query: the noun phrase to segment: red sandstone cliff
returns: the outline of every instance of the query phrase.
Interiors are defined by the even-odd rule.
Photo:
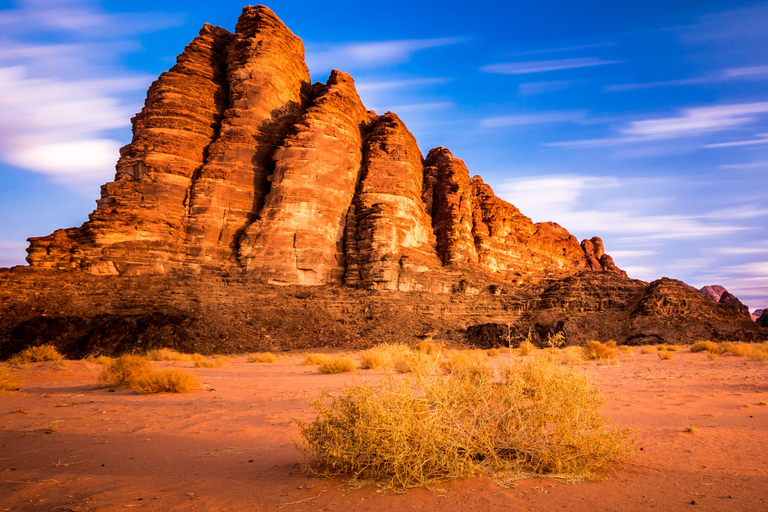
[[[122,149],[114,181],[103,186],[97,208],[82,227],[59,230],[47,237],[31,238],[27,261],[34,267],[86,270],[91,273],[128,275],[176,272],[238,271],[272,284],[345,284],[374,289],[449,291],[450,284],[440,276],[462,270],[488,273],[502,279],[572,275],[584,271],[624,273],[615,267],[598,237],[580,242],[556,223],[533,223],[513,206],[500,199],[445,148],[434,148],[424,159],[412,134],[393,112],[379,116],[364,109],[350,76],[335,70],[326,83],[311,86],[302,43],[266,6],[245,7],[233,33],[207,24],[177,59],[177,64],[151,85],[143,110],[133,119],[133,141]]]

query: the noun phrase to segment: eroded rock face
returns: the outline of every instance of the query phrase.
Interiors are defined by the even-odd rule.
[[[574,275],[585,270],[621,274],[597,237],[579,243],[567,230],[555,223],[533,223],[514,206],[502,200],[479,177],[471,178],[465,164],[443,147],[432,149],[425,160],[414,137],[394,112],[379,116],[363,107],[350,75],[334,70],[327,82],[311,86],[302,43],[266,6],[244,8],[234,33],[207,24],[179,57],[176,65],[152,84],[143,110],[133,120],[133,142],[122,149],[114,182],[104,184],[97,208],[82,227],[59,230],[49,236],[30,239],[28,262],[32,267],[85,270],[94,274],[234,273],[272,284],[343,284],[373,289],[412,291],[451,291],[456,285],[447,277],[457,272],[480,273],[513,280]]]

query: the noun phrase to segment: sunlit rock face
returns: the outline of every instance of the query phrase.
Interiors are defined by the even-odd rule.
[[[351,76],[334,70],[326,82],[311,85],[302,42],[267,7],[246,6],[233,33],[207,24],[177,59],[177,64],[151,85],[143,110],[133,119],[133,141],[121,150],[114,181],[104,185],[95,210],[81,227],[58,230],[49,236],[30,239],[27,262],[34,267],[84,270],[93,274],[239,273],[264,283],[312,285],[341,284],[372,289],[411,291],[451,291],[457,273],[480,273],[504,280],[567,276],[586,271],[623,274],[604,251],[600,237],[580,242],[557,223],[534,223],[512,205],[498,198],[479,176],[471,178],[465,163],[443,147],[435,148],[424,158],[413,135],[395,113],[379,115],[364,108]]]

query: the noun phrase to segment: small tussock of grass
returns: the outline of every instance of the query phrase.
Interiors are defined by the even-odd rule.
[[[179,361],[188,362],[193,361],[193,356],[190,354],[184,354],[172,349],[164,348],[154,349],[147,352],[145,357],[152,361]]]
[[[720,355],[723,351],[718,345],[718,344],[711,341],[700,341],[695,343],[690,346],[690,352],[700,352],[705,351],[716,354]]]
[[[613,461],[629,458],[633,452],[633,436],[630,430],[609,426],[598,411],[604,399],[586,374],[539,357],[511,364],[501,383],[488,378],[466,379],[453,374],[428,376],[419,379],[390,375],[377,385],[365,383],[347,387],[335,398],[324,392],[310,404],[317,414],[313,422],[294,420],[300,430],[300,441],[295,443],[303,470],[313,474],[346,475],[357,481],[373,480],[394,488],[420,487],[442,480],[486,474],[507,480],[532,475],[549,475],[573,480],[590,478]]]
[[[319,353],[310,353],[305,355],[305,359],[302,361],[302,365],[309,366],[313,366],[320,365],[326,362],[330,359],[330,355]]]
[[[673,353],[669,351],[666,350],[658,352],[658,356],[660,360],[671,360],[673,357]]]
[[[583,351],[582,347],[575,345],[565,347],[560,351],[559,356],[559,360],[565,364],[573,365],[577,365],[584,362]]]
[[[200,385],[198,377],[193,374],[177,369],[166,369],[168,370],[150,371],[138,377],[133,388],[137,391],[142,394],[179,393],[186,393],[191,391]]]
[[[613,340],[606,343],[602,343],[597,341],[588,341],[584,347],[583,352],[584,358],[588,360],[606,360],[615,359],[617,345]]]
[[[446,359],[440,362],[439,366],[445,373],[460,377],[464,377],[473,379],[488,378],[492,377],[493,373],[491,369],[486,355],[480,351],[471,351],[451,350],[446,355]]]
[[[725,342],[719,344],[720,348],[725,352],[728,352],[737,357],[742,357],[750,355],[753,349],[750,345],[741,343]]]
[[[654,354],[658,352],[657,348],[653,346],[647,345],[643,345],[640,350],[641,354]]]
[[[363,351],[359,353],[362,367],[365,369],[377,370],[386,368],[390,363],[392,359],[392,352],[384,348],[378,346]]]
[[[486,354],[490,357],[496,357],[502,354],[502,349],[498,348],[494,348],[486,350]]]
[[[707,352],[708,358],[713,361],[718,359],[720,355],[719,353],[715,352]]]
[[[8,360],[8,363],[14,365],[39,362],[58,361],[64,359],[64,357],[51,343],[39,346],[29,347],[14,355]]]
[[[690,433],[696,433],[698,429],[693,425],[687,425],[685,428],[685,432]]]
[[[319,365],[319,372],[325,374],[335,374],[355,371],[356,367],[355,362],[347,356],[337,356],[335,357],[329,357],[329,359]]]
[[[270,352],[259,352],[251,354],[247,357],[247,362],[252,363],[273,363],[277,361],[278,357],[274,354]]]
[[[527,340],[521,342],[518,349],[520,356],[527,356],[534,352],[536,348],[534,344]]]
[[[440,351],[440,347],[436,344],[429,341],[422,341],[416,345],[413,350],[417,352],[421,352],[430,355],[437,355]]]
[[[116,388],[128,388],[133,389],[136,385],[138,379],[150,372],[149,362],[143,357],[135,355],[124,355],[115,359],[112,363],[105,366],[99,378],[100,385],[103,387]]]
[[[194,366],[198,368],[221,368],[227,366],[227,358],[220,356],[216,356],[212,359],[202,359],[196,361]]]
[[[108,356],[100,355],[93,355],[88,357],[84,360],[91,363],[103,365],[108,365],[114,363],[114,359]]]
[[[18,380],[15,375],[10,372],[9,368],[2,366],[0,369],[0,393],[13,392],[18,390],[20,386]]]
[[[412,373],[421,376],[426,375],[433,372],[437,366],[437,357],[428,355],[423,352],[408,352],[404,353],[396,354],[393,358],[392,364],[396,372],[402,374],[408,374]]]
[[[632,357],[635,355],[634,348],[634,347],[627,345],[622,345],[618,347],[618,351],[623,355],[630,356],[628,357]]]

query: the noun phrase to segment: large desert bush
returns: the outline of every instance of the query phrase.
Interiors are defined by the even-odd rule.
[[[57,349],[52,344],[46,344],[38,346],[29,347],[14,355],[8,360],[8,364],[19,364],[52,361],[58,361],[64,359],[63,355],[59,353]]]
[[[615,358],[617,346],[615,342],[611,341],[604,343],[596,341],[588,341],[584,347],[584,359],[595,360],[611,359]]]
[[[361,364],[364,369],[382,369],[387,367],[391,361],[393,353],[385,348],[378,346],[360,352],[360,356]]]
[[[719,347],[717,343],[710,341],[700,341],[695,343],[690,346],[690,352],[698,352],[705,351],[720,354],[723,350]]]
[[[349,476],[359,480],[374,480],[396,488],[420,486],[439,480],[484,474],[511,479],[529,474],[558,476],[573,479],[589,478],[612,461],[627,458],[632,454],[632,437],[629,430],[608,426],[598,410],[602,402],[601,395],[585,374],[538,358],[510,365],[501,383],[488,378],[470,379],[452,374],[415,378],[391,375],[378,385],[367,383],[348,387],[336,398],[323,394],[311,403],[318,416],[311,422],[297,421],[301,438],[296,444],[305,471]]]
[[[133,388],[140,393],[145,394],[170,393],[187,393],[200,385],[199,379],[194,374],[177,369],[167,369],[165,370],[151,371],[144,373],[138,377]]]
[[[393,365],[396,372],[402,374],[407,374],[412,373],[418,375],[426,375],[434,372],[438,364],[438,357],[429,355],[424,352],[405,352],[403,353],[395,354],[393,358]]]
[[[414,351],[426,353],[428,355],[437,355],[440,351],[440,347],[436,344],[432,342],[428,341],[421,341],[414,347]]]
[[[446,358],[440,362],[440,367],[445,373],[472,378],[490,378],[492,374],[487,355],[481,351],[454,350],[446,352]]]
[[[19,383],[17,379],[14,374],[10,372],[9,368],[4,366],[0,366],[0,393],[10,392],[15,391],[19,389]]]
[[[143,357],[135,355],[124,355],[117,358],[105,366],[99,378],[100,383],[103,387],[120,388],[134,388],[139,378],[151,371],[148,360]]]
[[[356,367],[355,362],[350,358],[346,356],[335,356],[337,357],[332,357],[319,365],[319,372],[325,374],[336,374],[340,373],[353,372]]]

